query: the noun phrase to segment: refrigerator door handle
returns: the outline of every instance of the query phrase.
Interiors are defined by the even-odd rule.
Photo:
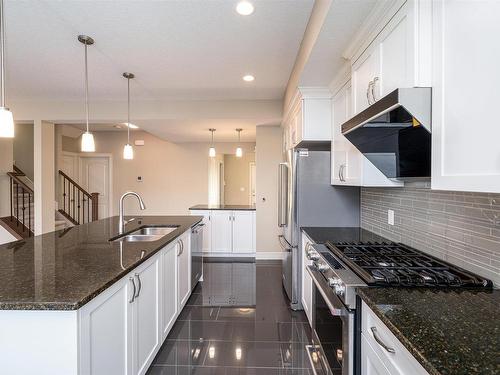
[[[286,239],[283,235],[279,235],[278,238],[281,246],[283,250],[288,251],[286,252],[291,252],[293,248],[295,248],[298,246],[292,246]]]
[[[287,199],[288,201],[288,191],[287,193],[288,185],[288,167],[287,163],[279,163],[279,176],[278,207],[278,227],[284,227],[288,225],[287,214],[288,204]]]

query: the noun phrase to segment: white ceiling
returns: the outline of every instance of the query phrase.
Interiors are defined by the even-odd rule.
[[[120,75],[125,71],[132,71],[137,77],[131,84],[133,98],[150,99],[281,99],[287,83],[313,4],[314,0],[253,0],[256,13],[246,18],[235,13],[236,0],[137,0],[133,1],[121,0],[92,1],[72,0],[7,0],[5,6],[7,37],[7,83],[8,97],[14,99],[40,98],[49,99],[83,98],[83,46],[77,40],[77,34],[91,35],[97,43],[89,49],[90,95],[93,100],[101,98],[123,100],[126,96],[126,80]],[[242,81],[242,76],[249,73],[257,78],[249,84]]]

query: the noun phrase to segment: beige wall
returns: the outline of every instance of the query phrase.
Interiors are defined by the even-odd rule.
[[[225,182],[224,195],[224,204],[241,205],[246,205],[250,203],[250,185],[250,179],[249,175],[250,171],[250,163],[255,161],[255,153],[251,152],[245,152],[241,158],[237,157],[233,154],[224,154],[224,178]]]
[[[257,167],[256,174],[256,229],[257,239],[256,246],[257,252],[280,252],[281,250],[277,237],[279,233],[277,222],[277,213],[278,165],[282,160],[282,129],[278,126],[258,126],[256,136],[257,147],[256,150],[256,163]]]
[[[9,216],[10,214],[10,191],[9,187],[10,185],[9,178],[6,173],[12,171],[13,157],[13,140],[6,138],[0,138],[0,217]]]
[[[15,123],[15,137],[13,143],[13,159],[17,167],[19,167],[32,182],[34,178],[34,128],[32,123]]]
[[[112,153],[113,185],[112,203],[114,216],[118,213],[118,199],[125,192],[130,190],[138,192],[143,198],[147,207],[146,211],[140,211],[137,202],[132,199],[126,201],[125,206],[127,214],[161,215],[188,214],[189,207],[198,204],[206,204],[208,200],[208,143],[182,143],[176,144],[162,140],[143,131],[133,131],[131,135],[131,143],[138,139],[145,140],[145,146],[134,146],[135,155],[133,160],[123,160],[122,155],[123,147],[126,141],[126,132],[95,132],[96,153]],[[218,152],[230,152],[237,147],[235,143],[215,143]],[[253,149],[254,144],[245,144],[244,149]],[[64,147],[69,143],[63,141],[63,150],[67,151]],[[142,182],[137,181],[138,176],[142,177]]]

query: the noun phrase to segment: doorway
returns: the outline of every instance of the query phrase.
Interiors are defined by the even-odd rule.
[[[99,219],[108,217],[112,215],[112,182],[111,175],[112,164],[110,155],[100,155],[84,156],[80,155],[80,176],[79,181],[81,186],[87,191],[91,193],[95,192],[99,193],[98,216]]]

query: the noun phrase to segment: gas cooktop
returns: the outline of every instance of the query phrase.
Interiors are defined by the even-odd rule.
[[[475,275],[458,267],[449,264],[403,244],[391,242],[342,242],[334,243],[327,241],[326,245],[330,251],[340,259],[369,285],[374,286],[438,287],[492,287],[492,282]]]

